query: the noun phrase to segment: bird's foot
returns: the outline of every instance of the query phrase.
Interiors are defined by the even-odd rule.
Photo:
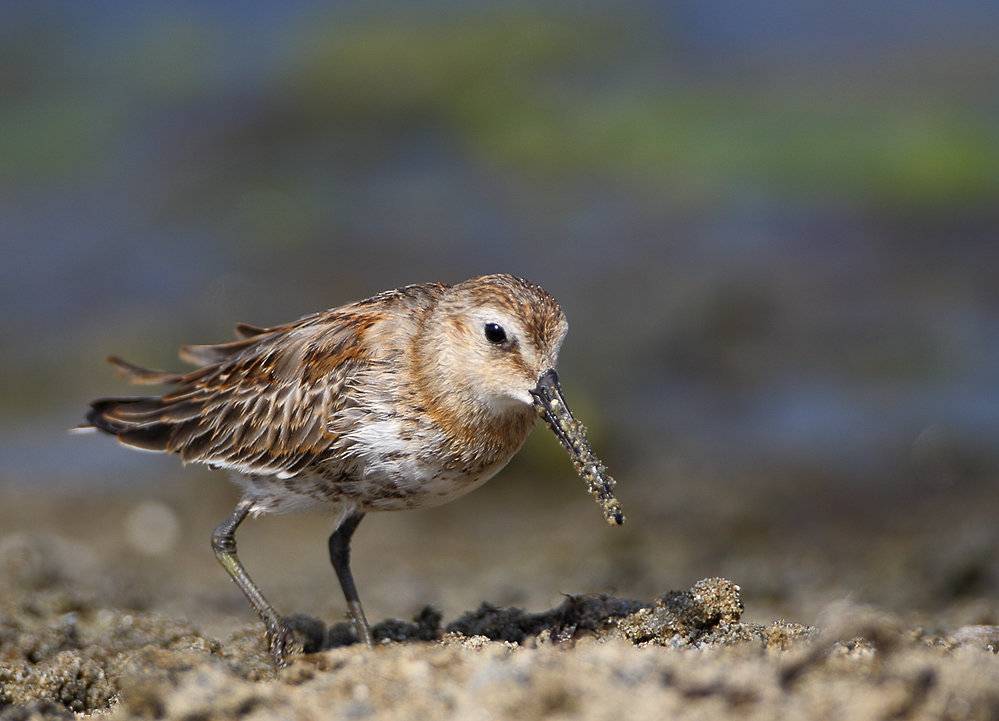
[[[271,623],[267,624],[267,634],[270,652],[278,669],[289,665],[289,656],[320,651],[325,646],[327,633],[325,624],[319,620],[303,614],[297,614],[278,619]]]

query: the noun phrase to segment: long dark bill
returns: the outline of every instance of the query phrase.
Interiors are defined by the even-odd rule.
[[[615,481],[608,474],[604,465],[592,451],[583,424],[576,420],[570,411],[563,396],[556,371],[552,369],[542,374],[535,389],[531,390],[535,408],[569,453],[577,472],[587,483],[589,492],[594,495],[602,508],[606,519],[613,525],[620,525],[625,521],[619,502],[614,494]]]

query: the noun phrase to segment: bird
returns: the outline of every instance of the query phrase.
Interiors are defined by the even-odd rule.
[[[508,274],[491,274],[454,284],[426,283],[405,286],[271,328],[237,323],[237,340],[221,344],[181,346],[179,358],[197,368],[186,373],[148,370],[111,355],[107,360],[133,383],[170,386],[164,395],[104,398],[92,402],[82,429],[103,431],[128,447],[177,454],[183,462],[229,470],[243,493],[235,509],[210,535],[214,553],[264,623],[270,652],[279,667],[304,648],[291,623],[268,602],[237,556],[235,531],[248,516],[309,510],[326,511],[333,521],[328,550],[360,642],[372,647],[374,640],[350,568],[351,538],[366,513],[432,507],[454,499],[482,485],[504,467],[523,444],[540,416],[557,436],[613,526],[624,522],[613,479],[591,449],[584,426],[569,412],[555,366],[569,325],[559,304],[536,283]]]

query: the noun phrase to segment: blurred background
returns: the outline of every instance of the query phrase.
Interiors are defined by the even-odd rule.
[[[228,341],[235,321],[273,325],[405,284],[508,271],[537,281],[560,301],[572,326],[559,366],[567,397],[618,481],[629,524],[607,528],[553,437],[539,429],[507,471],[481,491],[442,509],[367,519],[355,539],[355,569],[370,615],[406,615],[431,602],[453,616],[486,600],[545,609],[565,592],[613,592],[645,598],[719,574],[743,586],[751,618],[813,622],[824,604],[846,597],[978,622],[999,623],[999,537],[994,518],[999,496],[999,5],[987,0],[861,2],[857,0],[483,3],[36,0],[0,3],[0,490],[0,531],[21,554],[32,532],[39,556],[70,554],[60,573],[116,578],[120,601],[190,616],[247,621],[251,614],[210,553],[207,536],[237,500],[224,475],[119,448],[111,439],[67,434],[93,397],[132,393],[103,361],[110,352],[149,367],[179,369],[177,345]],[[244,562],[280,607],[337,618],[343,607],[325,556],[323,517],[248,522],[240,532]]]

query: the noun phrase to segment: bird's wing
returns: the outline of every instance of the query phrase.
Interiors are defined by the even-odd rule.
[[[112,361],[120,371],[139,383],[169,383],[177,387],[162,397],[100,399],[94,402],[86,418],[93,426],[116,436],[122,443],[143,449],[178,453],[185,462],[197,462],[244,472],[291,476],[305,468],[336,440],[328,424],[333,415],[352,404],[348,381],[368,366],[379,347],[365,341],[369,331],[387,318],[381,309],[356,305],[306,317],[291,324],[267,329],[245,326],[239,331],[248,337],[222,345],[184,347],[182,356],[203,366],[187,374],[148,371],[118,359]]]

